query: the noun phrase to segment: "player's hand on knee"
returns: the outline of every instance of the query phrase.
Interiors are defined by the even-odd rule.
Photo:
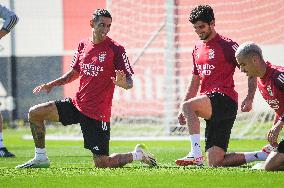
[[[271,145],[275,143],[277,143],[278,137],[280,132],[282,128],[281,124],[280,123],[276,123],[269,131],[267,135],[267,139],[270,143]]]
[[[178,120],[180,125],[185,125],[186,124],[186,120],[182,112],[180,112],[178,116]]]
[[[38,93],[45,90],[46,92],[47,93],[48,93],[52,90],[53,86],[49,84],[42,84],[38,86],[33,89],[33,93]]]
[[[242,103],[241,107],[241,111],[244,112],[249,112],[252,108],[252,106],[253,100],[247,97],[246,97]]]

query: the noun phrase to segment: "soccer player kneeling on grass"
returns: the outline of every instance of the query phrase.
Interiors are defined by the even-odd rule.
[[[205,149],[208,155],[208,164],[213,167],[222,166],[228,166],[232,165],[227,159],[234,159],[235,155],[226,153],[228,147],[231,131],[236,117],[238,105],[238,95],[234,88],[234,82],[233,77],[235,69],[238,65],[235,56],[235,52],[238,46],[237,43],[229,39],[218,34],[215,29],[215,21],[213,9],[208,5],[199,5],[192,10],[189,19],[198,35],[201,40],[194,46],[192,55],[193,57],[193,68],[191,82],[188,88],[178,116],[179,123],[182,125],[186,124],[189,130],[189,136],[191,143],[191,150],[187,156],[176,160],[176,164],[181,166],[194,165],[202,165],[204,161],[200,144],[200,124],[199,117],[206,119],[205,138]],[[256,87],[256,78],[248,78],[248,83],[249,87],[248,94],[242,105],[242,111],[247,111],[251,110],[254,94]],[[200,96],[196,95],[201,85]]]
[[[123,47],[108,37],[107,35],[110,30],[112,18],[109,12],[104,9],[97,9],[93,14],[90,24],[92,30],[92,34],[91,38],[84,39],[80,42],[71,64],[71,69],[61,77],[55,80],[36,87],[33,92],[36,93],[44,90],[48,93],[56,86],[60,86],[71,82],[78,78],[80,79],[80,83],[79,90],[74,98],[44,103],[34,106],[29,111],[29,118],[31,130],[35,145],[35,157],[26,163],[17,166],[17,168],[24,168],[49,167],[50,163],[46,153],[45,144],[45,131],[44,120],[60,122],[64,125],[80,123],[84,139],[84,147],[93,153],[93,160],[96,167],[106,168],[107,167],[120,167],[137,160],[152,166],[156,166],[156,161],[153,155],[147,151],[144,145],[138,144],[135,148],[133,152],[125,153],[117,153],[109,156],[110,124],[111,106],[115,85],[125,89],[129,89],[133,87],[133,82],[131,77],[133,71],[129,63],[128,58]]]
[[[284,170],[284,139],[278,144],[278,138],[279,134],[283,127],[284,123],[284,66],[276,66],[267,61],[264,61],[261,48],[256,44],[252,42],[247,42],[241,45],[240,45],[235,54],[237,61],[241,68],[241,71],[245,73],[249,76],[258,77],[258,83],[257,81],[258,88],[263,97],[270,106],[271,108],[275,110],[275,118],[274,123],[272,127],[267,134],[267,138],[270,144],[267,145],[264,149],[269,155],[266,160],[264,164],[264,169],[271,171],[280,170]],[[243,156],[243,161],[249,162],[254,160],[260,156],[253,153],[246,152]],[[273,148],[278,146],[278,148]]]

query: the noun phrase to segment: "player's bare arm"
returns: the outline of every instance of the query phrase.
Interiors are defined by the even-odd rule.
[[[190,83],[187,89],[187,92],[185,96],[184,101],[186,101],[196,96],[200,85],[200,76],[198,75],[193,75]]]
[[[127,89],[131,89],[133,86],[133,81],[131,76],[125,76],[127,75],[123,72],[125,71],[120,70],[116,70],[116,77],[111,77],[112,80],[114,84],[127,90]]]
[[[277,123],[273,125],[273,127],[269,130],[267,135],[267,139],[271,145],[275,145],[273,144],[278,143],[278,137],[280,133],[281,129],[282,130],[284,123],[282,120],[278,120],[280,121],[277,121]]]
[[[257,85],[257,78],[255,77],[248,77],[248,93],[246,97],[242,103],[241,108],[242,111],[244,112],[248,112],[252,109],[252,105],[256,89]]]
[[[75,80],[79,77],[79,73],[73,69],[70,69],[69,71],[59,78],[53,81],[43,84],[40,85],[34,88],[33,93],[37,93],[44,90],[48,93],[51,91],[54,86],[59,86],[67,84]]]

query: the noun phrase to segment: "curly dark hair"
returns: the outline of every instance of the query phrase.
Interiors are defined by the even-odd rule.
[[[112,19],[112,17],[108,10],[104,9],[98,9],[94,11],[93,14],[93,19],[96,23],[98,21],[99,17],[104,16],[102,17],[107,17]]]
[[[194,24],[198,21],[201,21],[209,24],[212,20],[215,20],[214,15],[213,9],[208,5],[200,5],[192,9],[192,10],[189,17],[189,21],[193,24]]]

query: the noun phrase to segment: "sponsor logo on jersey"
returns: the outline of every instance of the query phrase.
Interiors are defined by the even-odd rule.
[[[267,99],[266,101],[270,106],[272,109],[277,110],[280,108],[280,104],[279,106],[280,102],[276,99]]]
[[[211,75],[212,72],[215,68],[215,66],[210,64],[205,64],[201,65],[196,65],[198,70],[199,74],[208,76]]]
[[[80,64],[81,68],[81,69],[84,75],[91,76],[98,76],[99,72],[102,72],[103,71],[103,67],[98,65],[92,64],[86,64],[82,63]]]

